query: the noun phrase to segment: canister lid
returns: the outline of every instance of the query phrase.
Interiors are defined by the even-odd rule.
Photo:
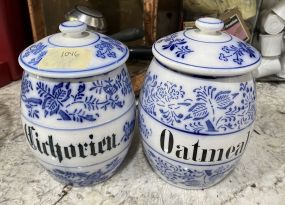
[[[181,72],[199,75],[210,76],[229,76],[240,75],[254,70],[260,63],[261,57],[259,52],[255,48],[239,39],[229,34],[222,32],[224,24],[221,20],[213,18],[206,17],[196,20],[195,24],[198,29],[194,29],[181,31],[159,39],[152,47],[152,51],[156,59],[170,68]]]
[[[100,33],[86,31],[87,25],[78,21],[68,21],[60,24],[59,29],[62,33],[57,33],[46,37],[25,49],[19,56],[18,60],[20,65],[28,72],[41,76],[53,78],[74,78],[87,77],[108,72],[125,63],[128,58],[129,54],[128,48],[120,42]]]

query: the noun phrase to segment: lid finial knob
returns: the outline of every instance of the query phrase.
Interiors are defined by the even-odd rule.
[[[211,34],[216,34],[217,32],[222,30],[224,26],[224,22],[221,20],[215,18],[207,17],[203,17],[205,18],[200,18],[197,20],[195,22],[196,27],[199,28],[202,33]]]
[[[88,26],[84,23],[79,21],[68,21],[61,23],[59,26],[59,30],[63,33],[67,35],[69,37],[80,37],[82,33],[82,32],[86,31],[87,27]]]

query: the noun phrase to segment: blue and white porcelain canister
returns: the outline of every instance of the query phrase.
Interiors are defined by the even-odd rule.
[[[256,115],[256,90],[252,72],[260,63],[261,58],[258,51],[246,43],[235,37],[221,31],[224,25],[222,21],[212,18],[201,18],[196,21],[196,29],[181,31],[162,38],[155,42],[152,48],[154,57],[148,69],[140,95],[139,104],[139,126],[145,154],[154,171],[164,180],[176,186],[188,189],[200,189],[209,187],[219,182],[227,176],[237,164],[247,147]]]
[[[135,121],[135,100],[130,78],[125,63],[129,55],[128,49],[125,45],[102,34],[87,32],[85,24],[77,21],[70,21],[60,24],[59,28],[61,32],[47,37],[35,43],[23,51],[19,57],[19,63],[25,71],[23,75],[21,89],[21,114],[24,131],[29,146],[33,154],[55,179],[64,183],[76,186],[87,186],[99,183],[111,177],[123,161],[128,151],[132,139]]]

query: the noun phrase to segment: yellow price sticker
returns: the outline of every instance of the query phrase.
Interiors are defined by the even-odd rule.
[[[56,68],[65,69],[84,69],[90,65],[92,58],[92,54],[91,49],[85,48],[49,48],[46,55],[40,62],[38,66],[39,69],[58,69]]]

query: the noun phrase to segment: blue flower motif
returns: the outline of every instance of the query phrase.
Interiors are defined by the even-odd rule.
[[[41,42],[38,43],[33,45],[25,51],[22,55],[23,58],[26,58],[32,55],[32,56],[28,62],[28,64],[35,65],[37,65],[43,58],[47,53],[47,50],[45,50],[47,47],[47,45],[46,45]]]
[[[142,89],[143,93],[142,99],[145,110],[155,116],[157,115],[157,111],[155,108],[157,104],[159,107],[158,111],[161,113],[161,120],[172,125],[176,122],[180,123],[183,117],[183,112],[179,112],[179,108],[183,106],[188,106],[190,102],[189,99],[183,99],[185,92],[182,88],[182,86],[177,86],[176,84],[169,82],[157,82],[157,75],[150,76],[152,75],[147,74],[145,83]],[[178,104],[177,102],[178,99]]]
[[[242,42],[237,42],[237,46],[233,45],[229,46],[224,46],[222,47],[222,51],[224,51],[224,53],[220,53],[219,58],[220,60],[227,61],[230,59],[234,60],[232,61],[240,65],[242,65],[244,61],[242,58],[242,55],[243,57],[245,53],[249,55],[250,58],[256,58],[256,55],[254,51],[251,47],[246,44]]]
[[[206,187],[210,186],[214,184],[228,174],[234,167],[234,165],[227,164],[218,166],[214,166],[211,170],[210,168],[203,169],[199,171],[194,169],[189,168],[184,164],[176,162],[171,164],[170,160],[165,160],[164,157],[157,156],[156,154],[148,149],[146,149],[145,153],[152,167],[157,171],[165,178],[169,181],[174,184],[181,185],[196,187]]]
[[[41,42],[38,43],[33,45],[22,54],[23,58],[25,58],[32,54],[35,55],[36,55],[44,50],[47,46],[48,45],[46,45]]]
[[[115,47],[117,47],[115,48],[122,52],[126,51],[125,50],[125,49],[120,41],[118,41],[114,39],[110,38],[106,36],[103,36],[105,37],[101,37],[104,39],[114,46]]]
[[[113,47],[111,43],[101,40],[99,44],[95,45],[95,48],[98,48],[96,55],[96,56],[104,59],[108,56],[109,57],[116,58],[116,53],[112,51],[114,47]]]
[[[79,82],[77,86],[71,86],[71,82],[50,83],[46,83],[39,80],[35,83],[36,93],[34,93],[33,84],[30,80],[28,74],[23,75],[21,90],[22,88],[21,98],[28,111],[28,116],[34,118],[47,118],[51,116],[56,116],[57,120],[72,121],[81,123],[85,121],[95,121],[100,117],[98,111],[102,110],[122,108],[125,103],[123,97],[132,93],[131,81],[125,70],[123,68],[121,72],[112,78],[87,83]],[[103,96],[99,98],[95,97],[94,93]],[[32,97],[37,96],[39,97]]]
[[[43,58],[47,53],[47,51],[43,51],[39,53],[40,54],[30,60],[28,63],[29,64],[33,65],[37,65]]]
[[[228,61],[228,59],[225,55],[224,53],[220,53],[219,59],[224,61]]]
[[[165,37],[163,40],[156,42],[159,43],[163,41],[163,42],[167,42],[168,44],[161,45],[164,50],[169,49],[171,51],[175,51],[176,56],[180,58],[184,58],[185,56],[186,55],[194,51],[190,49],[188,45],[183,45],[187,43],[185,39],[176,38],[177,36],[177,34],[172,34],[172,35]]]
[[[121,141],[125,141],[124,142],[128,141],[130,137],[133,132],[135,125],[135,119],[133,119],[133,120],[125,122],[123,129],[124,133],[123,138],[122,136]]]
[[[104,59],[109,57],[112,58],[116,58],[116,52],[114,52],[114,49],[116,49],[121,52],[124,52],[125,50],[123,46],[119,41],[112,39],[108,37],[103,37],[101,38],[105,40],[100,40],[100,42],[94,46],[97,48],[96,56],[101,58]]]
[[[90,186],[104,181],[111,177],[114,172],[116,171],[117,167],[121,164],[122,160],[123,159],[117,158],[115,158],[102,169],[100,169],[95,172],[76,172],[64,171],[60,169],[58,169],[48,170],[51,175],[52,175],[60,181],[66,184],[68,184],[76,186]]]
[[[193,89],[193,93],[186,93],[182,86],[168,81],[159,81],[157,76],[150,73],[147,73],[145,82],[142,88],[142,93],[140,97],[141,104],[145,112],[169,126],[174,126],[179,129],[197,133],[203,133],[207,134],[231,132],[244,128],[251,124],[255,117],[255,89],[247,83],[240,83],[240,90],[219,89],[212,86],[203,86]],[[192,96],[196,96],[192,99],[186,98],[186,96]]]
[[[233,59],[233,63],[234,62],[238,64],[241,65],[243,61],[243,60],[239,58],[237,59]]]
[[[143,115],[140,113],[139,114],[139,120],[138,124],[139,122],[139,127],[140,133],[142,136],[143,137],[147,138],[151,136],[152,134],[152,130],[149,128],[147,126],[144,119]]]
[[[31,90],[33,90],[32,83],[28,80],[29,76],[29,75],[25,73],[23,76],[21,84],[21,95],[23,96]]]
[[[60,83],[54,86],[52,90],[45,84],[41,82],[38,82],[36,88],[39,94],[39,96],[44,98],[42,105],[42,109],[44,109],[45,113],[45,117],[48,115],[52,116],[54,114],[58,114],[61,106],[62,108],[64,102],[70,97],[71,89],[69,88],[70,84],[71,83],[66,83],[64,86],[64,83]]]
[[[35,109],[37,106],[42,104],[42,100],[34,98],[35,97],[27,97],[28,93],[33,90],[33,88],[32,83],[28,80],[29,76],[28,74],[24,74],[22,79],[21,88],[21,100],[24,102],[25,106],[28,110],[28,116],[34,118],[39,118],[39,111]]]

